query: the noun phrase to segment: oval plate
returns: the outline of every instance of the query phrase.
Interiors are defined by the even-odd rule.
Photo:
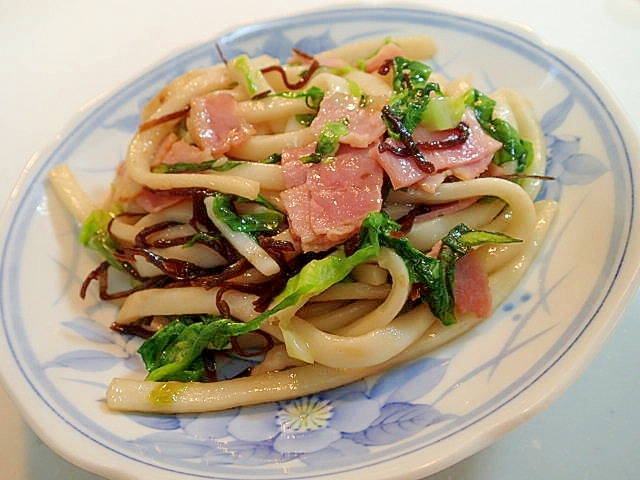
[[[83,114],[58,144],[29,165],[4,218],[0,281],[1,303],[0,370],[7,389],[33,429],[48,445],[74,464],[110,478],[214,478],[218,479],[331,478],[407,479],[430,475],[480,450],[543,408],[560,395],[597,352],[635,288],[639,250],[637,217],[638,145],[631,128],[600,81],[579,61],[540,42],[530,31],[511,25],[434,10],[368,7],[326,11],[245,27],[183,52],[148,71]],[[111,413],[104,404],[105,388],[114,376],[144,377],[144,370],[136,352],[139,341],[108,330],[116,309],[91,298],[83,302],[78,297],[79,284],[97,261],[77,244],[77,227],[45,184],[48,169],[66,161],[89,192],[99,198],[104,194],[136,128],[140,107],[171,79],[185,71],[219,62],[216,43],[228,59],[239,53],[267,53],[286,61],[293,46],[310,53],[366,38],[430,33],[440,50],[430,64],[449,78],[469,74],[483,92],[509,86],[531,99],[544,127],[550,158],[548,174],[556,178],[544,186],[541,197],[560,201],[560,211],[543,249],[527,276],[495,314],[467,335],[419,361],[379,377],[306,398],[213,414],[163,416]]]

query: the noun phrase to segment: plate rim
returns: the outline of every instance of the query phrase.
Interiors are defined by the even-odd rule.
[[[177,56],[192,51],[217,39],[224,39],[232,33],[241,36],[247,31],[261,31],[281,25],[289,25],[297,18],[306,17],[314,12],[325,13],[355,11],[381,11],[390,8],[384,5],[373,7],[355,6],[321,9],[286,17],[282,17],[233,28],[218,33],[209,40],[192,45],[170,54],[153,65],[132,76],[127,82],[97,97],[75,115],[49,145],[31,157],[22,171],[17,183],[11,191],[10,197],[1,214],[1,235],[4,255],[9,223],[13,223],[18,197],[25,194],[25,189],[33,185],[30,181],[35,177],[39,168],[45,167],[43,163],[73,128],[85,118],[93,113],[104,101],[121,92],[136,79],[149,74]],[[599,93],[605,93],[607,108],[617,114],[615,123],[621,130],[621,138],[626,142],[630,142],[631,150],[638,151],[637,138],[633,133],[634,130],[616,99],[588,65],[570,53],[553,47],[538,37],[533,30],[512,22],[440,8],[419,8],[415,6],[405,7],[401,6],[398,10],[406,13],[419,10],[422,14],[432,12],[458,18],[473,19],[487,25],[507,30],[516,35],[527,38],[570,65],[582,76],[590,77]],[[598,325],[603,336],[591,336],[586,348],[588,355],[580,354],[581,362],[569,362],[574,367],[562,375],[563,381],[553,381],[554,389],[539,397],[533,409],[528,409],[529,417],[517,422],[498,435],[503,435],[545,408],[562,394],[595,357],[617,325],[624,309],[628,308],[631,297],[637,289],[639,267],[632,268],[627,261],[623,266],[627,268],[619,269],[628,281],[621,295],[617,296],[614,303],[608,295],[602,305],[607,304],[607,309],[616,311],[608,316],[614,318],[608,322],[591,322],[588,328]],[[5,377],[5,366],[0,371],[0,377],[10,398],[16,404],[29,425],[52,449],[73,463],[95,473],[112,475],[114,473],[102,465],[95,469],[96,464],[88,465],[84,456],[80,458],[61,448],[51,435],[38,425],[36,418],[20,405],[19,396],[14,393],[15,389]],[[579,354],[573,348],[569,348],[566,353],[549,367],[558,377],[558,370],[554,365],[568,362],[567,357]],[[545,372],[515,397],[523,397],[532,385],[539,379],[550,382],[549,373]],[[440,470],[469,455],[469,453],[462,455],[454,455]],[[468,451],[472,453],[484,447],[476,448],[477,439],[469,440]],[[498,439],[485,429],[484,433],[489,437],[484,446]],[[584,329],[573,343],[584,342]],[[6,342],[5,336],[0,334],[2,345]],[[639,206],[636,198],[633,205]],[[100,452],[106,446],[100,445]],[[47,414],[53,413],[47,409]],[[500,409],[509,405],[502,405]]]

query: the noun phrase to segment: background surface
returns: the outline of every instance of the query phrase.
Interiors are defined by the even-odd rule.
[[[237,26],[344,4],[341,0],[265,1],[170,0],[96,1],[1,0],[0,5],[0,145],[2,149],[0,183],[0,205],[6,204],[22,171],[37,152],[52,144],[79,111],[156,63],[185,48],[197,44]],[[597,358],[557,402],[480,453],[436,475],[428,480],[563,479],[636,479],[640,470],[640,352],[640,296],[636,296]],[[516,22],[532,28],[547,44],[571,52],[590,66],[614,94],[636,128],[640,132],[640,0],[582,0],[579,5],[570,0],[472,0],[406,1],[401,5],[439,7]],[[71,465],[42,443],[22,420],[13,402],[0,386],[0,477],[11,480],[60,479],[95,480],[100,478]],[[359,3],[366,5],[389,5],[394,3],[368,0]]]

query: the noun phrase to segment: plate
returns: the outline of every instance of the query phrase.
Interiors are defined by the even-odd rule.
[[[411,479],[430,475],[478,451],[547,406],[563,392],[600,349],[636,287],[638,267],[638,169],[632,159],[640,154],[634,133],[604,85],[580,61],[541,42],[529,30],[514,25],[437,10],[390,7],[325,10],[241,28],[175,55],[103,99],[78,119],[56,145],[29,164],[4,216],[0,270],[0,370],[5,386],[31,427],[49,446],[74,464],[109,478],[315,479],[330,478]],[[448,77],[470,74],[481,91],[510,86],[531,100],[541,120],[550,152],[548,175],[552,175],[539,196],[560,201],[560,210],[538,259],[505,303],[489,319],[463,337],[415,363],[374,378],[308,398],[211,414],[165,416],[112,413],[106,408],[103,395],[112,377],[145,375],[136,351],[139,340],[114,333],[108,329],[116,310],[93,299],[81,302],[78,287],[96,260],[75,241],[79,230],[45,183],[48,169],[65,161],[95,198],[102,197],[137,125],[139,108],[162,86],[184,71],[218,62],[217,44],[229,59],[239,52],[270,54],[285,60],[293,46],[310,53],[366,38],[426,33],[434,38],[440,50],[430,65]],[[303,413],[325,419],[311,428],[286,433],[277,426],[283,418],[296,421]]]

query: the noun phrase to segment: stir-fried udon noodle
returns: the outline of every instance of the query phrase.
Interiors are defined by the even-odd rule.
[[[555,212],[555,203],[535,200],[546,170],[546,153],[541,130],[529,102],[510,89],[486,94],[473,87],[469,78],[449,79],[431,70],[427,63],[436,48],[428,36],[366,41],[313,55],[295,49],[287,64],[269,56],[231,58],[211,67],[187,72],[167,85],[142,110],[140,124],[104,201],[89,199],[65,164],[51,170],[50,182],[81,225],[80,241],[103,258],[82,284],[80,296],[96,295],[121,307],[111,329],[143,338],[139,352],[149,373],[146,378],[114,378],[107,392],[107,405],[114,410],[161,412],[212,411],[297,397],[344,385],[412,361],[461,335],[489,316],[517,284],[538,250]],[[231,359],[252,360],[251,368],[230,374],[219,367]]]

